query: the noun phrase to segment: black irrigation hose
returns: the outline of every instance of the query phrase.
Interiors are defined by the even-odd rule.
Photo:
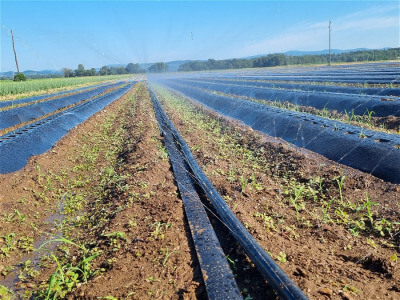
[[[175,139],[185,156],[186,161],[190,167],[200,186],[210,200],[220,217],[231,233],[257,267],[260,272],[266,279],[279,296],[284,299],[308,299],[305,295],[293,281],[282,270],[245,228],[230,209],[198,165],[189,148],[166,115],[161,106],[154,92],[150,88],[150,94],[153,102],[162,115],[165,123],[168,125]]]
[[[154,97],[152,97],[153,105],[159,125],[160,131],[164,137],[164,143],[168,152],[185,210],[191,233],[200,265],[206,289],[209,299],[243,299],[227,260],[196,190],[194,181],[190,173],[190,168],[179,150],[169,125],[163,117],[160,106],[158,106]]]

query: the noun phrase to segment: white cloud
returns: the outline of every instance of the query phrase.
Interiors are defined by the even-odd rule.
[[[399,4],[374,7],[343,16],[332,20],[332,33],[333,41],[332,48],[341,49],[369,47],[379,48],[386,47],[399,47]],[[241,56],[246,56],[263,53],[285,52],[291,50],[320,50],[328,48],[328,21],[309,24],[299,24],[284,31],[277,35],[262,41],[245,46],[241,51]],[[393,16],[393,12],[397,12],[397,16]]]

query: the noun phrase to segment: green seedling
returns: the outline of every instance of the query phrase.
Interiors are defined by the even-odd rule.
[[[162,265],[165,269],[167,261],[171,255],[175,253],[179,253],[179,251],[175,251],[169,252],[169,248],[167,247],[165,251],[162,252],[165,252],[165,256],[162,263]]]
[[[263,189],[263,188],[258,182],[256,178],[254,173],[252,173],[251,178],[251,188],[253,188],[258,191],[264,190]]]
[[[2,285],[0,285],[0,299],[9,300],[14,299],[15,297],[15,295],[13,291]]]
[[[164,159],[168,159],[169,155],[168,156],[168,152],[165,146],[161,145],[157,145],[157,148],[160,150],[161,154],[161,158]]]
[[[274,219],[266,214],[267,213],[257,213],[257,212],[253,215],[257,218],[260,218],[263,222],[267,232],[274,231],[276,231],[275,222],[274,224]]]
[[[326,222],[330,220],[329,210],[335,199],[333,198],[325,205],[327,206],[320,207],[321,210],[323,214],[323,222]]]
[[[164,238],[164,234],[161,232],[164,230],[166,230],[172,226],[172,225],[173,224],[169,223],[156,222],[150,225],[150,226],[154,227],[154,231],[151,233],[151,237],[152,237],[157,240],[159,239],[163,239]]]
[[[228,262],[232,267],[234,270],[237,270],[235,261],[228,256],[230,255],[227,255],[226,258]]]
[[[290,197],[289,199],[296,211],[297,216],[298,215],[300,211],[304,209],[305,208],[305,204],[301,201],[303,192],[306,186],[302,185],[297,186],[299,185],[294,184],[293,187],[293,189],[294,195],[290,195]]]
[[[281,251],[279,254],[279,255],[276,256],[276,259],[282,263],[286,263],[287,261],[287,257],[285,253]]]
[[[364,134],[364,130],[362,127],[360,134],[359,133],[359,138],[366,138],[368,137]]]
[[[341,203],[343,203],[343,190],[344,182],[346,178],[346,176],[342,175],[340,176],[335,178],[336,182],[338,186],[339,191],[339,195]]]
[[[248,182],[247,178],[246,178],[242,176],[241,175],[239,179],[240,181],[241,193],[244,193],[245,190],[248,183]]]
[[[349,114],[345,109],[345,115],[348,121],[349,122],[350,122],[356,119],[355,118],[354,110],[353,108]]]
[[[52,252],[50,256],[57,265],[56,271],[50,277],[48,286],[46,291],[39,295],[40,298],[50,299],[63,298],[74,288],[76,287],[78,283],[85,283],[90,278],[96,275],[98,271],[92,270],[92,260],[101,255],[98,253],[90,254],[89,250],[83,246],[79,245],[72,241],[60,236],[57,236],[44,243],[39,247],[38,251],[42,249],[46,245],[50,243],[63,243],[75,246],[82,252],[81,260],[80,260],[74,264],[68,262],[66,263],[60,261]]]
[[[126,241],[126,236],[124,232],[120,231],[116,232],[107,234],[104,234],[105,237],[110,237],[110,243],[113,248],[113,251],[118,251],[121,247],[120,240],[125,241]]]
[[[5,236],[0,236],[5,242],[5,243],[0,249],[0,258],[6,256],[4,257],[9,257],[9,253],[14,250],[16,249],[16,243],[15,239],[16,235],[15,233],[11,233]]]
[[[367,123],[370,125],[372,125],[371,119],[372,121],[372,115],[376,113],[373,111],[369,111],[368,108],[366,109]]]
[[[369,220],[372,227],[373,228],[374,228],[373,211],[373,206],[375,206],[379,205],[379,203],[371,201],[369,196],[367,192],[364,204],[362,205],[362,209],[364,209],[366,210],[366,214],[364,214],[368,219]]]
[[[19,220],[20,225],[24,220],[25,222],[26,218],[23,214],[22,214],[18,211],[20,210],[14,209],[14,211],[17,216]]]

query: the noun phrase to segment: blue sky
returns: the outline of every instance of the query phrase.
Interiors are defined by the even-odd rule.
[[[108,64],[120,64],[195,59],[247,57],[252,55],[281,52],[292,50],[320,50],[328,48],[328,21],[332,20],[332,48],[341,49],[399,47],[399,1],[220,1],[57,1],[20,1],[0,0],[1,16],[1,60],[0,71],[16,70],[11,43],[10,28],[14,31],[19,62],[21,70],[60,69],[64,67],[75,68],[82,62],[86,68],[99,67]]]

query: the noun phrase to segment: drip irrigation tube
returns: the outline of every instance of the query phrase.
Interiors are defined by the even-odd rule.
[[[216,210],[218,214],[231,233],[257,267],[260,272],[266,279],[279,296],[284,299],[308,299],[297,286],[256,241],[253,237],[245,228],[230,209],[198,165],[189,148],[166,115],[161,106],[154,92],[150,88],[150,94],[153,102],[168,125],[175,140],[178,144],[185,157],[186,161],[190,167],[196,180],[207,196]]]
[[[185,210],[191,233],[200,265],[209,300],[210,299],[243,299],[232,272],[205,210],[197,193],[193,179],[190,175],[190,168],[185,161],[175,142],[173,134],[161,111],[161,108],[158,106],[154,97],[152,97],[153,106],[159,125],[160,131],[164,137],[164,143],[168,152]]]

